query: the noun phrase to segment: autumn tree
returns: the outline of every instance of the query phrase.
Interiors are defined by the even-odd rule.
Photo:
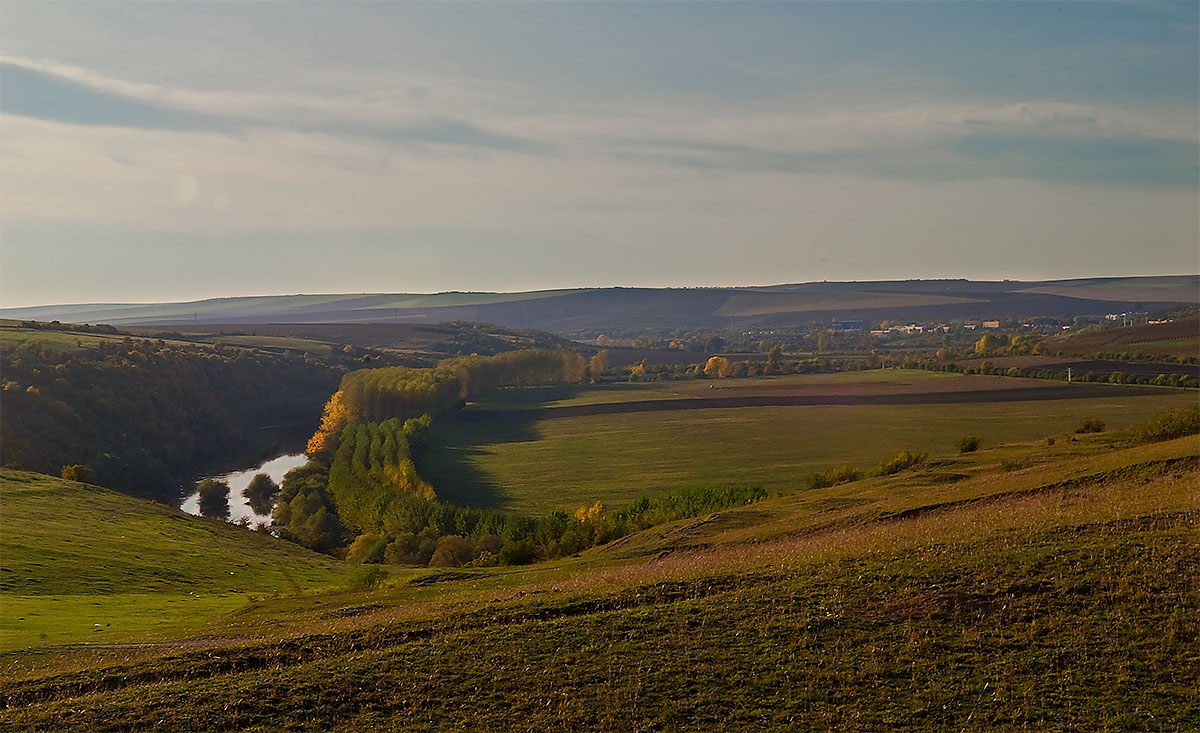
[[[603,373],[608,369],[608,363],[609,353],[607,349],[602,349],[591,357],[588,366],[588,374],[592,383],[598,382]]]
[[[348,420],[350,416],[344,400],[344,394],[342,390],[338,390],[327,401],[319,428],[310,439],[306,447],[306,453],[310,458],[328,461],[336,450],[338,433]]]
[[[714,356],[709,358],[704,368],[705,375],[711,378],[724,378],[733,374],[733,368],[731,362],[724,357],[718,356]]]

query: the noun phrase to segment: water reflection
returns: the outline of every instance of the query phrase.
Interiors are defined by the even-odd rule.
[[[271,459],[256,467],[223,474],[203,477],[225,482],[230,486],[229,502],[230,506],[229,521],[236,522],[244,517],[253,523],[270,521],[270,516],[257,514],[249,505],[243,493],[255,474],[264,473],[277,483],[281,483],[284,475],[291,469],[304,465],[308,458],[302,453],[284,455]],[[194,515],[200,515],[198,493],[193,490],[184,500],[180,508],[184,511]]]

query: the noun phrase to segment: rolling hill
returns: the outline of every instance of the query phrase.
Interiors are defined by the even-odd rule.
[[[941,280],[858,282],[819,282],[762,287],[665,289],[645,288],[603,288],[535,291],[520,293],[480,293],[297,295],[224,298],[181,303],[60,305],[0,309],[3,318],[153,326],[192,324],[274,324],[359,323],[430,324],[460,321],[492,323],[511,328],[536,329],[563,334],[588,334],[608,329],[687,328],[814,323],[833,319],[902,320],[1094,315],[1131,310],[1149,310],[1196,302],[1200,287],[1198,275],[1126,278],[1099,278],[1044,282]]]

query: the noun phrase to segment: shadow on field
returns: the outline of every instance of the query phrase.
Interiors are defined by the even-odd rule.
[[[489,475],[479,469],[474,458],[487,453],[487,447],[492,445],[536,441],[543,437],[536,427],[537,418],[530,410],[488,412],[489,420],[477,421],[456,412],[446,416],[435,428],[429,444],[418,462],[418,474],[432,484],[439,499],[456,505],[496,509],[506,508],[509,500]]]

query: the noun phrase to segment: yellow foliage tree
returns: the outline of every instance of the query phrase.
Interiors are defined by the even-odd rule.
[[[606,349],[598,352],[590,359],[588,367],[590,378],[593,383],[598,381],[601,375],[608,367],[608,352]]]
[[[337,390],[326,403],[320,426],[308,442],[306,448],[306,454],[311,458],[323,457],[328,458],[332,456],[337,447],[337,437],[341,429],[349,419],[349,412],[343,399],[343,391]]]
[[[731,362],[724,357],[716,356],[712,356],[707,362],[704,368],[704,372],[707,376],[717,378],[724,378],[730,376],[733,372],[733,368]]]

